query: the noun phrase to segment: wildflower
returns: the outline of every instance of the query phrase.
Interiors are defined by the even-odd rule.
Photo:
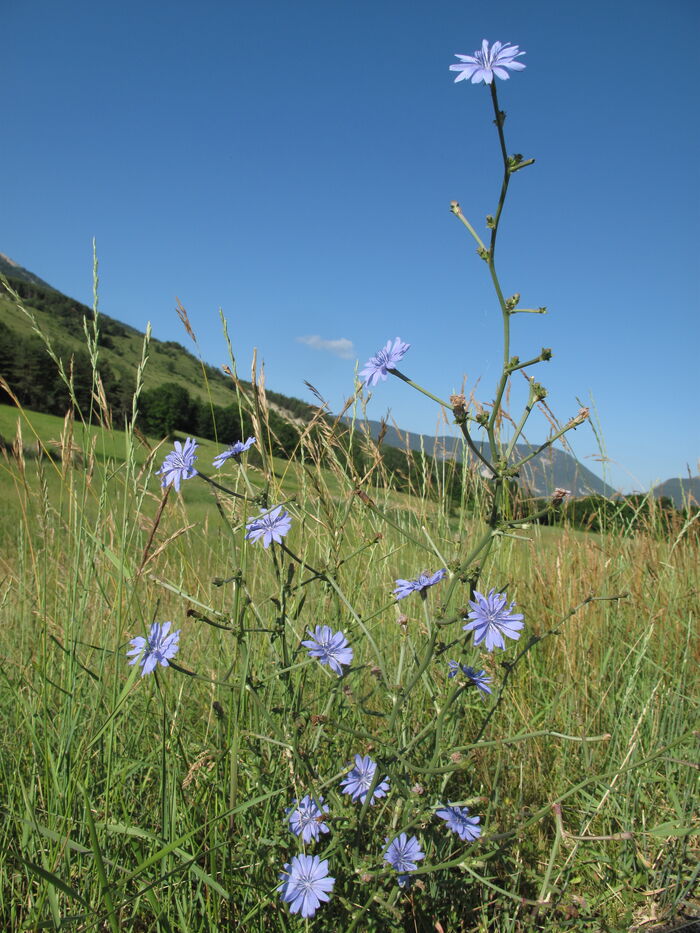
[[[520,631],[523,627],[523,614],[512,613],[514,602],[506,609],[506,593],[497,593],[492,588],[486,596],[475,590],[474,595],[476,600],[469,603],[473,610],[468,613],[469,622],[462,627],[466,631],[474,630],[474,645],[478,645],[484,640],[486,649],[490,652],[495,647],[505,648],[504,636],[516,640],[520,637]]]
[[[527,67],[523,64],[514,60],[525,53],[520,51],[519,47],[497,41],[489,48],[488,40],[483,39],[481,50],[476,50],[473,55],[467,55],[455,54],[461,61],[449,66],[449,70],[460,72],[455,82],[471,78],[471,82],[475,84],[483,80],[487,84],[491,84],[495,75],[504,81],[510,77],[506,69],[519,71]]]
[[[218,469],[222,467],[225,461],[230,458],[237,458],[245,451],[249,449],[252,445],[256,443],[256,438],[252,436],[245,441],[237,441],[213,460],[213,466]]]
[[[328,625],[316,626],[313,633],[309,628],[307,631],[311,638],[301,642],[303,646],[308,648],[310,656],[318,659],[321,664],[326,664],[340,677],[343,673],[343,665],[351,665],[353,658],[353,650],[349,645],[343,632],[334,632]]]
[[[411,346],[397,337],[393,343],[389,340],[383,349],[379,350],[377,354],[369,359],[359,375],[364,381],[365,386],[371,387],[377,385],[380,380],[387,380],[388,370],[394,369],[396,365],[404,356]]]
[[[481,835],[481,827],[478,825],[480,821],[480,817],[469,817],[467,808],[448,805],[446,807],[436,810],[435,815],[440,818],[446,821],[448,829],[455,833],[464,841],[473,841]]]
[[[291,525],[291,515],[279,505],[271,510],[261,509],[261,514],[247,523],[245,538],[254,542],[263,539],[263,545],[267,549],[272,541],[281,543],[282,537],[289,532]]]
[[[461,671],[469,680],[473,686],[475,686],[486,695],[491,694],[492,690],[488,685],[492,679],[487,675],[485,670],[478,671],[471,667],[460,663],[451,659],[448,663],[450,670],[448,674],[448,678],[453,678]]]
[[[442,580],[446,574],[446,569],[440,569],[431,575],[427,572],[421,573],[416,580],[412,580],[396,579],[396,587],[393,592],[397,601],[406,597],[415,592],[422,592]]]
[[[141,663],[142,667],[142,676],[152,672],[158,663],[165,667],[169,666],[168,659],[173,658],[179,649],[179,638],[180,630],[168,634],[172,622],[168,621],[163,623],[153,622],[148,639],[138,636],[131,640],[132,649],[127,652],[127,657],[134,656],[129,665]]]
[[[163,474],[162,487],[174,485],[176,492],[180,491],[181,481],[193,477],[197,472],[192,465],[197,458],[194,452],[199,445],[192,438],[188,437],[183,445],[179,440],[174,442],[174,450],[166,456],[161,467],[155,475]]]
[[[323,797],[319,795],[318,802],[307,794],[298,804],[295,799],[292,806],[285,811],[289,816],[289,829],[295,836],[301,836],[303,842],[307,844],[318,839],[321,832],[326,834],[330,831],[324,820],[324,814],[329,813],[329,807],[323,804]]]
[[[407,872],[417,869],[417,862],[425,858],[417,838],[413,836],[408,838],[406,833],[402,833],[394,839],[388,847],[383,859],[390,864],[398,873],[398,883],[400,887],[406,887],[410,882]]]
[[[329,894],[336,880],[328,875],[328,861],[315,856],[302,854],[293,857],[290,863],[285,864],[279,877],[282,882],[278,887],[282,901],[290,903],[290,913],[300,913],[305,919],[313,916],[321,903],[329,901]]]
[[[376,763],[370,757],[357,754],[355,758],[355,767],[351,769],[341,783],[343,793],[350,794],[352,800],[364,804],[370,787],[373,781],[376,769]],[[385,796],[389,789],[389,778],[385,778],[375,786],[370,802],[372,804],[378,799]]]

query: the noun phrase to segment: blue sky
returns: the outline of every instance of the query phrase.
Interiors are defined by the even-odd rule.
[[[218,308],[226,314],[241,373],[248,370],[254,346],[265,363],[268,387],[313,401],[303,382],[308,379],[336,409],[353,390],[353,370],[397,334],[412,345],[401,369],[443,398],[463,386],[485,402],[492,398],[501,358],[501,318],[487,275],[468,234],[448,210],[454,198],[479,230],[496,205],[501,179],[498,145],[486,86],[453,81],[454,53],[472,54],[484,37],[520,44],[527,68],[498,85],[509,151],[536,158],[536,164],[514,176],[499,235],[498,267],[505,293],[521,292],[523,306],[548,306],[548,316],[516,315],[511,349],[525,360],[552,346],[554,358],[531,371],[549,390],[548,404],[562,421],[593,403],[610,464],[600,464],[598,442],[587,425],[574,432],[573,447],[583,462],[627,491],[699,468],[698,402],[698,84],[695,48],[700,18],[697,0],[611,0],[477,3],[471,0],[401,3],[390,0],[161,3],[3,0],[3,170],[1,175],[0,250],[73,297],[92,303],[92,237],[100,255],[100,309],[142,330],[150,320],[156,337],[190,343],[174,311],[176,295],[187,309],[207,362],[225,363]],[[429,433],[445,429],[433,404],[393,379],[377,387],[367,409],[371,418],[389,414],[402,428]],[[517,415],[525,381],[515,380],[510,409]],[[548,426],[535,417],[527,436],[541,441]]]

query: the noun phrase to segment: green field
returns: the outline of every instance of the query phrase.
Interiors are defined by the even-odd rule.
[[[360,497],[340,447],[306,448],[303,463],[279,461],[254,452],[224,467],[216,479],[246,499],[231,497],[195,477],[165,497],[153,474],[171,445],[36,414],[19,412],[5,405],[0,408],[2,533],[0,562],[1,768],[0,928],[10,930],[290,930],[307,926],[283,905],[276,890],[283,865],[302,847],[288,827],[284,809],[308,793],[325,796],[329,831],[306,850],[328,860],[336,886],[307,927],[319,930],[641,930],[649,919],[679,916],[697,883],[697,646],[698,542],[692,525],[665,539],[652,527],[633,536],[606,536],[534,526],[497,539],[482,573],[481,589],[505,590],[525,617],[524,636],[501,653],[476,649],[462,627],[470,591],[464,572],[453,573],[485,528],[471,510],[447,507],[417,477],[412,497],[367,480]],[[152,621],[171,620],[181,632],[179,652],[170,666],[142,679],[126,658],[129,639],[146,633]],[[355,659],[341,679],[309,657],[300,643],[309,628],[324,624],[347,634]],[[387,796],[363,809],[339,788],[356,754],[371,755],[391,784]],[[245,522],[258,513],[260,501],[285,505],[293,519],[285,550],[245,541]],[[383,858],[386,841],[404,831],[420,840],[425,855],[406,890]],[[464,805],[481,820],[481,838],[464,843],[433,815],[447,801]],[[447,566],[449,577],[426,593],[394,601],[395,581]],[[486,670],[495,689],[490,699],[447,675],[449,658]],[[202,441],[197,465],[207,473],[217,445]]]

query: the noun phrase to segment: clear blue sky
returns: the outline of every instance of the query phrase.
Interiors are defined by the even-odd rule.
[[[549,306],[549,315],[515,317],[512,350],[526,360],[551,345],[555,358],[532,372],[548,387],[550,408],[564,421],[593,398],[608,453],[607,479],[627,490],[698,469],[699,258],[697,0],[592,0],[588,3],[451,0],[407,3],[396,0],[231,0],[163,3],[2,0],[2,76],[3,97],[0,250],[74,298],[92,302],[91,239],[98,240],[101,310],[142,330],[150,319],[155,336],[190,344],[173,310],[178,295],[191,316],[206,361],[225,363],[218,309],[227,315],[241,371],[247,371],[254,346],[265,361],[268,387],[312,401],[302,381],[311,381],[336,409],[353,390],[353,369],[395,335],[413,344],[402,370],[443,397],[463,384],[487,402],[492,396],[501,358],[501,319],[486,273],[466,232],[448,210],[456,198],[478,229],[496,205],[500,183],[499,154],[487,88],[453,80],[454,52],[471,54],[485,37],[521,45],[527,69],[498,84],[509,149],[538,161],[514,177],[499,238],[499,270],[505,292],[520,291],[524,306]],[[367,412],[377,419],[388,411],[402,428],[435,431],[439,410],[393,378],[376,389]],[[576,454],[601,475],[593,432],[585,425],[572,435]],[[547,425],[534,419],[529,438],[541,440]]]

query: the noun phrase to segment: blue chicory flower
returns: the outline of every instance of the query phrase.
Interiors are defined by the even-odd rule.
[[[213,466],[218,469],[222,467],[225,461],[230,458],[237,458],[254,444],[256,443],[256,438],[252,436],[245,441],[237,441],[227,449],[213,459]]]
[[[363,756],[355,754],[355,766],[341,782],[343,793],[351,795],[351,800],[364,804],[370,787],[373,781],[377,765],[369,756]],[[385,796],[389,789],[389,778],[385,778],[375,786],[370,803],[373,804],[376,800]]]
[[[464,807],[459,807],[448,804],[448,805],[435,811],[436,816],[446,821],[448,829],[455,833],[464,841],[475,841],[481,834],[480,817],[472,817],[468,816],[468,808]]]
[[[173,658],[179,649],[179,640],[180,630],[168,634],[172,622],[168,621],[163,623],[153,623],[147,639],[142,636],[138,636],[131,640],[132,649],[127,652],[127,657],[134,656],[129,665],[140,663],[142,667],[142,677],[154,670],[157,664],[165,667],[169,666],[168,659]]]
[[[272,542],[281,543],[283,537],[289,532],[291,525],[291,517],[287,511],[282,509],[282,505],[272,509],[261,509],[261,514],[256,518],[250,520],[246,525],[246,531],[245,538],[255,542],[261,539],[266,550]]]
[[[397,601],[410,595],[414,592],[422,592],[442,580],[447,573],[446,569],[440,569],[431,575],[427,572],[421,573],[416,580],[412,580],[396,579],[396,587],[393,592]]]
[[[473,610],[468,613],[469,622],[462,627],[466,631],[474,631],[474,646],[484,641],[486,649],[490,651],[496,647],[505,648],[504,636],[516,640],[520,637],[520,631],[524,626],[522,614],[512,612],[515,603],[511,602],[510,606],[506,607],[507,596],[503,593],[497,593],[492,588],[486,596],[474,590],[475,600],[469,603]]]
[[[404,357],[410,346],[397,337],[392,345],[391,340],[374,356],[369,359],[359,375],[364,381],[365,386],[370,387],[377,385],[379,381],[387,379],[389,370],[396,368],[396,364]]]
[[[188,436],[184,444],[176,440],[174,444],[174,450],[166,456],[161,467],[155,474],[164,476],[160,485],[164,488],[173,484],[177,493],[180,491],[181,481],[192,478],[197,472],[192,465],[197,458],[195,451],[199,445]]]
[[[309,650],[310,656],[318,659],[321,664],[326,664],[340,677],[343,673],[343,665],[351,665],[354,654],[343,632],[335,632],[327,625],[317,626],[313,632],[309,629],[307,631],[311,638],[300,643]]]
[[[487,675],[485,670],[478,670],[454,660],[449,660],[448,663],[450,670],[448,674],[448,678],[454,678],[460,671],[468,678],[472,685],[476,687],[486,695],[492,694],[492,690],[488,685],[492,679]]]
[[[475,84],[484,81],[487,85],[492,83],[494,75],[503,80],[509,79],[508,69],[517,71],[525,69],[525,64],[514,60],[527,53],[519,51],[519,47],[497,41],[489,48],[488,42],[485,38],[482,42],[482,48],[471,55],[455,54],[460,59],[460,63],[451,64],[448,70],[460,72],[455,82],[471,78],[471,82]]]
[[[383,858],[399,873],[397,881],[400,887],[406,887],[411,882],[407,872],[417,869],[417,862],[425,858],[418,840],[415,836],[407,837],[407,833],[402,833],[389,844]]]
[[[290,903],[290,913],[300,913],[303,918],[312,917],[322,902],[327,902],[336,879],[328,875],[328,861],[315,856],[301,854],[293,857],[290,863],[286,863],[279,877],[282,882],[277,888],[283,902]]]
[[[317,801],[307,794],[300,802],[294,801],[291,807],[287,808],[286,812],[289,818],[289,829],[295,836],[301,836],[303,842],[307,844],[318,839],[320,834],[330,832],[329,828],[324,821],[324,815],[329,812],[329,807],[323,803],[323,796],[319,796]]]

